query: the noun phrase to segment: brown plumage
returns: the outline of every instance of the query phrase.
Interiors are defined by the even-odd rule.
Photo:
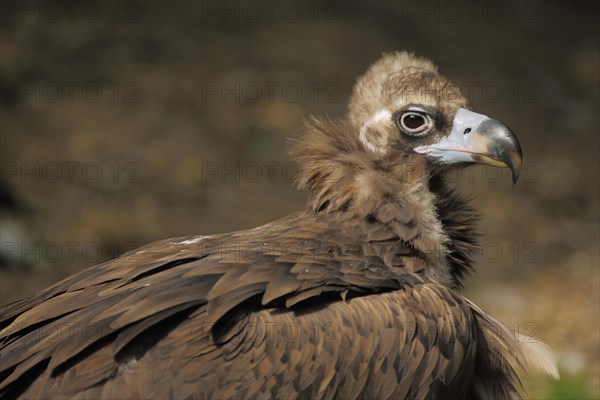
[[[176,238],[151,244],[72,276],[29,298],[4,306],[0,318],[0,398],[157,398],[216,399],[239,398],[393,398],[432,398],[457,399],[520,398],[518,380],[514,368],[531,367],[556,375],[555,367],[543,343],[534,347],[516,338],[502,325],[458,293],[461,278],[471,269],[471,255],[476,245],[473,229],[477,218],[464,200],[444,183],[445,172],[471,161],[511,167],[518,177],[521,151],[512,133],[499,123],[466,110],[466,102],[430,62],[402,52],[383,56],[356,84],[347,120],[312,119],[293,152],[303,168],[297,186],[311,190],[307,209],[251,230],[218,235]]]

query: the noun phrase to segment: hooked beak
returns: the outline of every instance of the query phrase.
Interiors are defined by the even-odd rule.
[[[498,121],[477,113],[461,108],[456,112],[450,134],[437,143],[416,147],[415,151],[429,156],[443,163],[476,162],[501,167],[509,167],[512,172],[513,184],[518,180],[522,162],[522,153],[520,145],[516,137],[508,127]]]

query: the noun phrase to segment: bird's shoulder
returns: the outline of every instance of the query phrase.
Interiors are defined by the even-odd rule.
[[[402,247],[404,256],[410,255],[410,247],[397,241],[381,241],[362,243],[333,228],[330,221],[319,219],[306,210],[255,229],[224,234],[174,238],[153,243],[93,267],[64,280],[32,297],[6,306],[0,312],[0,349],[3,361],[0,373],[5,378],[3,388],[22,379],[41,365],[53,375],[62,375],[78,364],[88,352],[94,352],[113,342],[113,350],[103,364],[107,371],[99,371],[95,379],[104,379],[115,372],[115,357],[138,337],[157,324],[168,321],[176,327],[190,316],[201,316],[201,321],[216,324],[225,316],[240,307],[256,310],[273,309],[302,311],[305,305],[315,301],[326,304],[334,303],[333,310],[347,306],[355,299],[391,293],[384,301],[420,320],[434,321],[447,310],[440,304],[461,304],[452,290],[425,280],[419,275],[405,269],[399,264],[392,269],[377,253],[379,247]],[[452,318],[463,320],[468,313],[464,307],[449,307],[460,312],[451,313]],[[350,307],[367,307],[360,300]],[[78,378],[69,382],[94,384]],[[431,307],[422,307],[428,301]]]

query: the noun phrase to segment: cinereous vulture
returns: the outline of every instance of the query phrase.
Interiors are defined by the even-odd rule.
[[[174,238],[153,243],[80,272],[35,295],[2,307],[0,317],[0,397],[35,399],[295,399],[517,399],[524,395],[516,371],[520,369],[535,369],[554,376],[558,375],[551,353],[543,343],[523,340],[460,294],[461,280],[471,269],[477,217],[465,199],[448,186],[447,172],[475,162],[510,168],[516,182],[522,162],[521,148],[514,134],[503,123],[471,111],[457,87],[441,76],[430,61],[401,52],[385,55],[357,80],[345,120],[311,119],[292,152],[301,166],[297,186],[311,191],[306,209],[253,229],[231,233]]]

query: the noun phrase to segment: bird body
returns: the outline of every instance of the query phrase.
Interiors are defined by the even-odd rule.
[[[436,155],[459,127],[466,145],[480,150],[482,137],[469,137],[455,118],[467,104],[462,97],[446,100],[431,90],[420,100],[403,84],[408,82],[420,89],[448,85],[431,63],[406,53],[387,54],[358,81],[347,120],[313,119],[293,151],[302,168],[297,185],[311,191],[307,208],[277,221],[250,230],[216,235],[176,238],[153,243],[83,271],[31,297],[5,306],[0,313],[0,398],[211,398],[301,398],[454,399],[520,398],[516,367],[533,367],[554,375],[556,369],[544,344],[530,346],[459,293],[462,278],[471,268],[471,256],[477,245],[473,227],[478,219],[465,200],[443,181],[453,156],[464,163],[464,154]],[[479,121],[474,133],[494,142],[495,150],[473,154],[473,161],[509,165],[518,176],[520,149],[515,139],[494,122],[465,110],[463,119]],[[428,135],[416,131],[429,122]]]

